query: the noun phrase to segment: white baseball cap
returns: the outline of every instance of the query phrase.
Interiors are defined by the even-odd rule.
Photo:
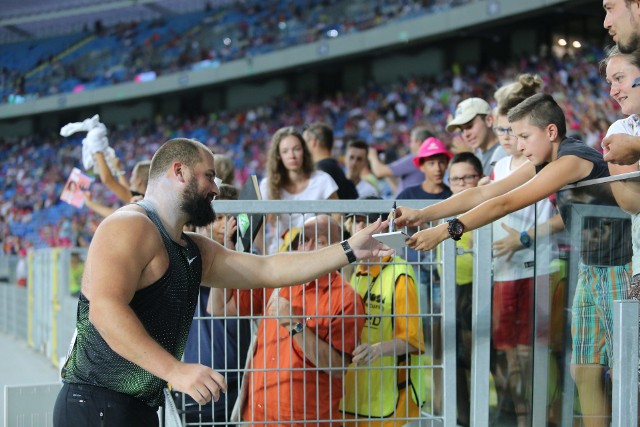
[[[447,124],[446,129],[449,132],[453,132],[456,128],[469,122],[474,119],[478,115],[490,115],[492,112],[490,105],[483,99],[475,97],[476,98],[469,98],[459,103],[457,106],[454,118]]]

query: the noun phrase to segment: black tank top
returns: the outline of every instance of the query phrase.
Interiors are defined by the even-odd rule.
[[[187,243],[186,248],[172,241],[151,205],[144,200],[139,203],[160,232],[169,257],[169,267],[163,276],[153,284],[135,293],[130,305],[149,335],[178,360],[182,357],[197,301],[202,269],[201,257],[197,245],[185,235],[181,236]],[[89,310],[90,302],[80,293],[77,312],[76,336],[62,372],[62,377],[65,382],[99,386],[135,397],[153,407],[159,407],[163,402],[163,392],[166,382],[120,356],[110,348],[89,319]]]

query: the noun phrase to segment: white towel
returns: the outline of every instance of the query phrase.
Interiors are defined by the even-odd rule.
[[[109,145],[106,126],[100,122],[100,116],[97,114],[92,117],[86,119],[81,122],[75,122],[69,123],[62,127],[60,131],[60,135],[66,137],[78,132],[87,132],[86,136],[83,140],[82,159],[85,170],[89,170],[95,167],[94,155],[98,152],[104,153],[105,159],[111,171],[114,175],[118,172],[115,166],[115,151]]]
[[[100,119],[98,113],[92,117],[87,119],[82,122],[75,122],[69,123],[61,128],[60,135],[66,137],[78,132],[87,132],[96,127],[100,124]]]

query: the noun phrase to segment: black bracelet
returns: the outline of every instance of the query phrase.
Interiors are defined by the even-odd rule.
[[[348,262],[351,264],[357,261],[357,259],[350,245],[347,240],[345,240],[340,243],[342,245],[344,252],[347,257]]]

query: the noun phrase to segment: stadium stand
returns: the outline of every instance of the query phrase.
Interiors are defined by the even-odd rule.
[[[0,47],[0,69],[4,70],[3,84],[0,93],[3,102],[18,103],[28,99],[62,93],[72,93],[129,81],[144,81],[165,74],[188,69],[214,68],[225,62],[241,58],[253,57],[286,47],[365,30],[399,20],[413,19],[429,13],[438,13],[471,0],[441,0],[434,2],[411,1],[399,3],[388,0],[376,3],[363,1],[352,2],[315,0],[310,2],[298,1],[294,3],[283,1],[264,7],[261,2],[233,3],[216,8],[146,21],[133,21],[105,27],[96,24],[94,30],[37,42],[10,43]],[[15,61],[11,51],[29,49],[28,60]]]
[[[442,132],[443,126],[458,101],[468,96],[480,96],[490,100],[493,89],[523,70],[539,73],[545,81],[546,90],[557,98],[565,110],[570,129],[597,147],[608,125],[616,116],[617,110],[609,100],[607,87],[599,77],[596,64],[599,52],[595,51],[590,56],[571,58],[523,58],[504,67],[480,70],[468,69],[459,79],[466,83],[456,90],[456,77],[448,75],[436,80],[427,78],[401,81],[388,85],[372,85],[357,92],[329,95],[321,99],[309,100],[294,98],[243,110],[213,113],[194,117],[159,117],[153,122],[137,122],[134,127],[110,130],[109,139],[123,161],[123,168],[129,172],[137,161],[149,158],[159,144],[172,137],[182,136],[202,140],[216,152],[227,154],[235,161],[238,183],[251,174],[263,175],[266,147],[272,133],[278,128],[287,124],[300,126],[317,121],[333,122],[337,139],[336,151],[340,152],[345,141],[350,138],[362,139],[390,153],[403,154],[408,138],[408,130],[418,123],[427,123],[446,142],[452,137]],[[59,137],[44,138],[33,136],[29,138],[4,140],[0,142],[0,157],[4,158],[0,187],[5,197],[0,211],[8,225],[11,235],[19,237],[27,247],[48,245],[52,240],[44,237],[43,226],[56,229],[61,213],[86,218],[89,212],[71,207],[57,200],[71,168],[80,165],[80,137],[71,138],[67,141]],[[94,197],[112,206],[116,201],[99,183],[95,183]]]

